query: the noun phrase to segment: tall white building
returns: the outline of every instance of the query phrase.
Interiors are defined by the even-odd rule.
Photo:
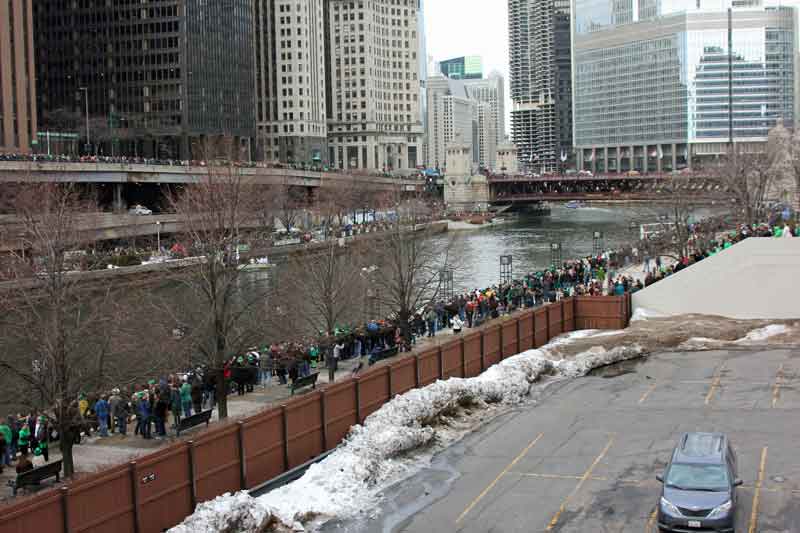
[[[487,79],[471,80],[465,80],[464,82],[470,97],[475,100],[489,104],[494,122],[494,129],[496,133],[495,140],[495,145],[499,145],[503,140],[505,136],[505,81],[502,75],[496,71],[491,73]]]
[[[327,155],[325,45],[323,0],[255,0],[256,28],[257,148],[262,159],[293,163],[325,162]]]
[[[456,142],[470,145],[472,155],[477,163],[479,157],[477,123],[478,114],[476,108],[478,103],[469,98],[463,82],[449,79],[441,75],[428,78],[427,102],[428,100],[427,164],[428,168],[446,168],[447,148],[449,144]]]
[[[329,153],[331,164],[339,168],[402,171],[412,169],[421,163],[424,132],[420,108],[421,69],[419,21],[421,14],[420,0],[328,0],[326,4],[328,90],[327,101]]]
[[[475,122],[477,126],[477,143],[479,159],[479,164],[484,168],[491,170],[497,169],[497,153],[498,139],[496,119],[495,113],[491,104],[487,102],[476,102],[474,107],[475,111]]]

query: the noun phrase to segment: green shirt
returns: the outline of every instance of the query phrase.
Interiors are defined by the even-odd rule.
[[[0,434],[2,434],[4,438],[5,442],[7,446],[11,445],[12,440],[13,436],[12,432],[10,428],[7,424],[0,424]]]

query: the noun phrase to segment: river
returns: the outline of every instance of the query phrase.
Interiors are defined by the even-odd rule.
[[[459,273],[456,289],[485,287],[498,283],[500,276],[500,256],[511,255],[514,277],[548,268],[551,264],[551,243],[561,244],[561,258],[565,260],[592,255],[594,246],[594,231],[602,233],[601,245],[604,250],[616,248],[639,239],[639,224],[656,223],[665,208],[656,206],[632,206],[610,205],[569,209],[560,204],[552,206],[551,215],[539,217],[523,215],[490,228],[463,231],[451,234],[455,236],[454,250]],[[705,212],[698,212],[698,217],[707,216]]]

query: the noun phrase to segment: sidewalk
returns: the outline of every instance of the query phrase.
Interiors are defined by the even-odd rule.
[[[80,445],[76,445],[73,449],[76,471],[80,473],[92,473],[107,467],[128,462],[178,441],[168,422],[168,436],[162,439],[155,438],[148,440],[133,435],[135,424],[129,424],[127,437],[116,434],[101,439],[95,432],[90,438],[83,437]],[[229,419],[244,418],[275,405],[279,405],[291,397],[290,385],[280,385],[274,376],[272,382],[265,387],[257,386],[254,391],[243,396],[233,394],[228,397],[228,411]],[[11,468],[6,467],[0,477],[0,502],[13,498],[12,491],[7,482],[16,478],[15,462]],[[437,345],[452,337],[452,330],[440,330],[434,338],[420,338],[414,346],[414,351],[420,351]],[[353,371],[359,364],[358,357],[341,361],[335,375],[335,380],[340,381],[351,377]],[[57,443],[50,444],[50,462],[62,459]],[[328,369],[322,366],[316,370],[320,373],[318,384],[328,384]],[[45,465],[43,457],[30,456],[35,467]],[[382,364],[409,355],[406,352],[377,363]],[[212,419],[212,423],[219,420],[215,409]],[[196,435],[205,430],[199,428],[189,434]],[[49,487],[48,481],[43,488]]]

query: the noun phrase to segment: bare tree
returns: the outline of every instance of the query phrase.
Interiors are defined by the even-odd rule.
[[[0,326],[4,334],[0,337],[0,366],[6,375],[5,391],[18,405],[40,411],[59,432],[65,476],[74,474],[73,444],[82,424],[76,404],[80,392],[98,390],[106,382],[113,349],[117,347],[122,308],[117,303],[120,289],[109,281],[85,286],[71,270],[71,262],[89,243],[79,228],[78,217],[90,211],[90,206],[80,198],[73,184],[40,184],[18,188],[13,195],[14,207],[26,253],[14,254],[4,272],[0,292]],[[5,236],[4,241],[17,236]]]
[[[185,220],[184,239],[191,244],[194,254],[203,257],[201,265],[188,271],[180,277],[180,282],[189,289],[189,302],[174,313],[185,315],[193,328],[189,333],[190,345],[198,354],[201,362],[215,373],[218,395],[219,418],[226,418],[228,414],[224,365],[229,358],[262,341],[266,325],[269,285],[262,277],[240,269],[239,250],[250,245],[250,229],[257,224],[261,192],[257,186],[247,183],[233,164],[217,165],[210,164],[204,178],[170,195],[169,201],[174,209]]]
[[[430,208],[417,198],[403,198],[401,185],[396,188],[387,207],[393,209],[394,215],[390,227],[372,247],[377,268],[374,280],[378,301],[393,312],[404,340],[411,341],[410,320],[417,311],[439,295],[442,285],[441,272],[453,269],[455,265],[451,255],[452,241],[435,235],[429,223]]]
[[[282,226],[285,231],[289,231],[297,226],[300,221],[303,214],[309,206],[308,200],[305,191],[302,187],[297,187],[290,184],[287,177],[284,182],[276,187],[272,188],[271,194],[272,200],[271,205],[274,216]]]
[[[721,159],[717,169],[718,176],[722,184],[733,197],[740,212],[740,221],[747,224],[751,224],[763,220],[767,207],[767,201],[773,189],[774,182],[777,176],[776,169],[773,165],[773,155],[769,146],[765,149],[748,145],[735,144],[725,157]]]

